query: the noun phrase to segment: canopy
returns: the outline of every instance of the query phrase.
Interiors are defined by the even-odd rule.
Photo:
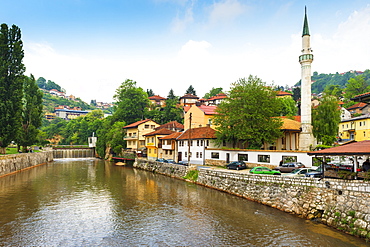
[[[364,141],[356,142],[352,142],[339,146],[321,150],[310,152],[309,151],[308,155],[323,156],[331,156],[352,155],[370,155],[370,140],[366,140]]]

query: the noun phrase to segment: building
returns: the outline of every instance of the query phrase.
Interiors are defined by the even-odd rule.
[[[369,108],[370,110],[370,106],[366,103],[362,102],[359,102],[354,105],[350,106],[351,107],[346,108],[351,114],[352,118],[355,114],[365,114],[370,113]]]
[[[205,100],[206,105],[211,106],[216,106],[220,104],[223,100],[227,98],[227,95],[223,93],[220,93],[215,96],[213,96],[207,100]]]
[[[79,117],[84,116],[90,112],[88,111],[75,110],[63,109],[56,109],[55,111],[56,117],[57,117],[61,118],[65,120],[70,120],[75,119]]]
[[[154,160],[158,158],[164,158],[163,156],[162,145],[162,141],[159,139],[163,137],[174,133],[174,131],[164,128],[153,131],[147,134],[143,135],[145,138],[145,145],[147,153],[147,158],[151,160]]]
[[[177,139],[179,136],[183,134],[183,132],[175,132],[171,134],[160,138],[158,139],[160,140],[162,147],[162,152],[159,157],[166,159],[172,159],[176,161],[178,160],[177,156],[178,152]]]
[[[299,56],[299,61],[301,65],[301,127],[302,131],[300,135],[300,149],[306,151],[310,150],[310,148],[314,143],[314,138],[312,133],[311,116],[311,65],[313,61],[313,57],[312,50],[310,44],[310,38],[306,7],[305,12],[303,29],[302,38],[302,55]]]
[[[126,135],[124,139],[125,140],[127,141],[127,149],[135,152],[139,156],[146,154],[145,137],[144,135],[154,131],[156,127],[157,127],[161,126],[159,124],[150,119],[147,119],[139,121],[136,122],[123,127],[126,131]]]
[[[184,125],[180,123],[179,123],[176,121],[171,121],[156,128],[155,130],[163,129],[163,128],[178,132],[180,132],[184,130]]]
[[[351,118],[352,119],[343,120],[339,125],[339,137],[343,143],[344,142],[353,140],[357,141],[370,140],[370,113],[368,113],[368,114],[357,117]]]
[[[155,95],[148,98],[150,100],[151,104],[157,107],[164,107],[166,102],[166,98],[164,98],[158,95]]]
[[[185,107],[184,109],[186,113],[185,112],[184,121],[184,126],[185,130],[189,129],[190,127],[190,121],[191,123],[191,128],[205,127],[208,126],[213,128],[215,127],[212,121],[214,115],[217,114],[216,111],[217,106],[208,106],[204,105],[196,106],[198,105],[193,105],[190,107]]]
[[[180,97],[180,105],[183,106],[191,106],[197,103],[199,99],[200,98],[196,96],[191,94],[185,94],[184,96]]]

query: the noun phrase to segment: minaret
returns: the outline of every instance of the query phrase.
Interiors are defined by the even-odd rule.
[[[313,60],[313,54],[311,54],[312,51],[310,45],[310,37],[308,24],[306,6],[305,8],[305,12],[303,29],[302,38],[302,55],[299,56],[299,61],[301,65],[301,128],[302,130],[300,135],[299,146],[299,150],[306,151],[310,150],[310,146],[314,144],[314,138],[312,133],[311,116],[311,64]]]

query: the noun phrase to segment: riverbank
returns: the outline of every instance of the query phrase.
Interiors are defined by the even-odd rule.
[[[232,194],[276,208],[282,211],[308,219],[317,221],[347,233],[353,235],[370,240],[370,196],[370,182],[361,180],[350,180],[328,179],[320,180],[316,178],[292,178],[281,176],[258,175],[242,173],[239,171],[233,171],[220,169],[201,167],[186,166],[164,163],[142,159],[135,159],[134,167],[173,177],[180,179],[187,177],[188,181]]]
[[[0,156],[0,177],[12,174],[16,172],[49,162],[53,161],[53,152],[51,151],[42,151],[44,152],[30,153],[25,153],[6,155]]]

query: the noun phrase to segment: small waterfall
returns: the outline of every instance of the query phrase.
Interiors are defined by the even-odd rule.
[[[53,151],[53,155],[55,159],[66,158],[86,158],[95,157],[94,154],[94,149],[88,148],[90,149],[54,149]]]

